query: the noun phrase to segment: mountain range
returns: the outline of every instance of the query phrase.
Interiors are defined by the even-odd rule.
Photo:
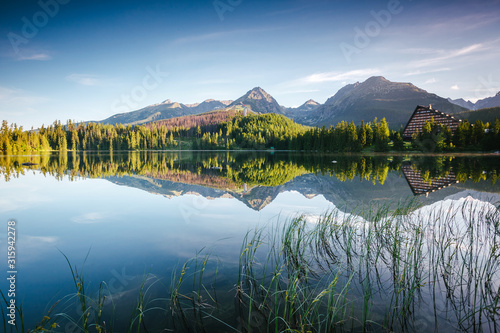
[[[474,103],[470,101],[471,100],[466,101],[462,98],[453,100],[449,98],[448,97],[448,101],[452,103],[468,109],[471,110],[477,110],[487,108],[499,107],[500,105],[500,92],[498,92],[495,96],[482,99],[479,100]]]
[[[431,104],[434,109],[450,114],[456,114],[470,109],[469,102],[446,99],[417,87],[410,83],[392,82],[381,76],[373,76],[364,81],[346,85],[323,104],[310,100],[295,108],[288,108],[280,105],[273,97],[260,87],[254,88],[235,100],[222,101],[209,99],[201,103],[185,104],[174,102],[168,99],[161,103],[148,106],[138,110],[114,115],[99,122],[111,124],[138,125],[166,119],[199,114],[214,110],[229,110],[245,108],[256,113],[277,113],[288,117],[300,124],[312,126],[330,126],[342,121],[354,122],[358,124],[362,121],[372,121],[376,116],[379,120],[384,117],[392,128],[397,128],[407,122],[417,105],[427,105]],[[500,93],[493,97],[476,102],[473,106],[493,105],[500,106]]]
[[[344,120],[350,122],[360,123],[362,121],[371,121],[376,117],[380,119],[385,117],[390,126],[397,127],[407,122],[417,105],[427,105],[432,104],[433,108],[446,113],[453,114],[464,110],[464,108],[451,103],[447,100],[417,87],[410,83],[392,82],[380,76],[371,77],[365,81],[347,85],[341,89],[332,97],[316,109],[312,111],[310,116],[304,119],[295,119],[300,123],[317,126],[322,125],[328,126]]]
[[[242,202],[251,209],[260,211],[274,201],[279,194],[292,191],[297,192],[310,199],[320,195],[344,212],[349,213],[359,208],[359,202],[370,202],[395,208],[401,199],[414,197],[406,179],[396,172],[390,172],[383,184],[357,180],[343,181],[326,174],[304,173],[283,184],[275,186],[254,186],[244,192],[236,190],[212,187],[206,181],[202,184],[194,184],[189,182],[134,175],[113,176],[104,178],[116,184],[140,189],[155,194],[170,198],[182,196],[188,194],[199,195],[211,200],[222,198],[234,198]],[[482,197],[487,197],[488,201],[500,198],[498,184],[493,185],[485,181],[477,184],[469,180],[465,183],[457,183],[437,191],[431,192],[426,196],[419,196],[420,202],[424,205],[429,205],[443,200],[451,196],[458,198],[469,196],[479,196],[482,191]]]
[[[225,108],[234,101],[221,101],[210,99],[205,100],[201,103],[189,104],[184,104],[176,102],[172,102],[169,98],[161,103],[148,106],[138,110],[134,111],[117,114],[98,122],[105,124],[111,124],[138,125],[159,120],[203,113],[219,109]]]

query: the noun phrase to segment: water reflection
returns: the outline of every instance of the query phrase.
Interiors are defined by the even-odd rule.
[[[5,156],[0,158],[0,172],[6,181],[24,174],[31,170],[38,170],[45,175],[50,175],[59,180],[66,179],[71,180],[91,178],[104,178],[114,183],[138,188],[171,198],[189,193],[195,193],[208,198],[236,198],[253,209],[261,210],[276,198],[278,194],[287,191],[297,191],[309,198],[322,194],[336,206],[351,209],[361,201],[392,199],[425,194],[429,203],[441,200],[445,197],[465,190],[472,191],[499,193],[500,187],[497,182],[500,165],[498,156],[482,156],[464,157],[442,156],[391,157],[383,156],[336,156],[293,153],[223,152],[135,152],[111,154],[89,153],[71,153],[65,154],[22,156]],[[451,186],[449,190],[428,198],[430,194]],[[403,176],[406,182],[400,181]]]
[[[362,290],[354,294],[382,308],[386,305],[383,301],[390,296],[399,304],[418,304],[397,298],[407,295],[397,289],[397,293],[364,293],[364,278],[385,278],[382,292],[404,280],[406,268],[402,267],[396,280],[390,270],[396,267],[391,261],[384,261],[392,255],[393,244],[411,251],[410,237],[400,232],[405,224],[395,223],[384,229],[390,233],[358,235],[360,225],[351,212],[360,212],[362,203],[379,203],[389,206],[416,194],[410,186],[440,187],[453,177],[457,182],[427,195],[419,195],[418,200],[424,207],[413,205],[407,210],[425,216],[434,211],[449,212],[451,201],[470,196],[483,201],[500,198],[497,177],[500,157],[465,157],[337,156],[290,153],[139,152],[107,154],[97,153],[0,157],[0,172],[5,181],[0,181],[0,219],[17,218],[20,226],[19,243],[22,253],[20,257],[23,274],[19,281],[20,299],[23,299],[28,326],[32,328],[45,312],[39,310],[52,306],[54,301],[74,292],[68,266],[58,249],[62,250],[80,268],[90,247],[92,251],[85,265],[86,279],[94,284],[88,289],[95,291],[100,281],[105,281],[109,288],[108,294],[117,300],[116,315],[128,316],[137,298],[144,275],[150,271],[169,287],[173,275],[182,267],[182,263],[202,249],[214,249],[213,253],[222,264],[218,273],[206,271],[209,280],[217,275],[217,302],[226,317],[248,322],[248,308],[236,315],[233,310],[235,290],[235,272],[240,272],[238,260],[245,233],[258,227],[272,225],[275,221],[286,222],[295,213],[306,213],[304,226],[320,225],[320,214],[330,210],[351,224],[339,224],[332,220],[332,239],[318,250],[338,248],[329,252],[335,260],[350,269],[343,249],[348,249],[352,259],[363,263],[359,283],[352,282],[353,289]],[[475,274],[474,267],[446,261],[441,264],[448,279],[427,285],[450,291],[450,302],[442,306],[464,306],[460,297],[470,297],[462,289],[461,273],[465,269]],[[450,244],[457,244],[457,227],[450,222],[450,226],[421,224],[407,229],[422,237],[432,235],[433,245],[448,251],[453,248],[443,242],[443,232],[449,233]],[[374,240],[380,241],[379,262],[373,260],[368,250]],[[498,238],[483,238],[483,243],[497,250]],[[460,324],[475,319],[463,311],[458,311]],[[480,238],[465,230],[461,244]],[[312,263],[333,264],[322,257],[311,257]],[[78,319],[82,314],[71,304],[69,314]],[[468,253],[454,252],[446,258],[467,257]],[[364,217],[374,223],[381,220],[378,215]],[[279,284],[280,289],[290,286],[288,277]],[[186,296],[193,283],[189,283],[181,293]],[[497,290],[499,284],[490,284],[486,290]],[[431,314],[440,316],[448,310],[440,309]],[[494,231],[491,235],[498,235],[498,225],[493,223]],[[433,271],[433,282],[442,272]],[[434,294],[434,290],[428,292],[425,302]],[[434,262],[423,268],[439,266]],[[359,309],[363,304],[354,303],[354,308]],[[190,269],[197,271],[195,262]],[[400,264],[412,263],[404,259]],[[470,259],[467,263],[481,263]],[[211,331],[222,331],[220,326]],[[172,322],[163,326],[172,328]],[[454,246],[457,252],[463,247]],[[252,290],[240,289],[246,293]]]
[[[423,194],[427,195],[431,192],[435,192],[451,185],[459,182],[456,177],[455,173],[454,173],[451,168],[449,173],[445,175],[430,178],[428,173],[423,172],[417,168],[413,167],[411,163],[408,162],[403,164],[402,169],[404,175],[414,195],[419,195]]]

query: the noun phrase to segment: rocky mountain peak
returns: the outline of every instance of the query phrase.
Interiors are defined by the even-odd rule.
[[[311,105],[315,106],[319,105],[319,103],[311,99],[310,99],[303,104],[305,105]]]
[[[329,125],[344,120],[350,122],[360,123],[362,120],[366,121],[375,117],[379,119],[386,118],[390,126],[396,127],[406,123],[411,115],[416,105],[426,105],[431,104],[437,109],[443,112],[452,114],[465,110],[461,106],[455,105],[444,99],[406,82],[392,82],[381,76],[373,76],[363,82],[355,84],[349,84],[340,89],[334,96],[328,99],[325,103],[314,110],[313,114],[305,116],[306,118],[302,123],[316,125]]]
[[[182,105],[180,103],[176,102],[173,102],[175,103],[171,103],[173,104],[168,107],[170,108],[182,108]]]
[[[282,108],[273,97],[260,87],[255,87],[244,95],[230,104],[230,106],[242,105],[247,105],[251,107],[252,111],[256,112],[265,113],[281,113],[283,112]]]
[[[384,77],[382,76],[373,76],[369,78],[364,82],[368,83],[381,82],[391,82]]]
[[[262,99],[267,101],[268,102],[273,102],[273,100],[272,96],[267,93],[266,91],[259,87],[255,87],[250,92],[249,90],[247,98],[256,100],[260,100]]]

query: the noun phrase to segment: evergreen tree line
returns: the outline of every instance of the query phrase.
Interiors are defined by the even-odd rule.
[[[193,144],[193,149],[233,149],[237,148],[250,149],[267,149],[271,148],[280,149],[289,149],[289,142],[306,131],[308,127],[296,123],[288,118],[281,115],[270,113],[272,114],[252,115],[244,117],[239,116],[234,118],[230,121],[224,122],[219,125],[216,131],[210,131],[202,130],[202,134],[200,139],[196,139]]]
[[[358,127],[352,122],[348,123],[343,121],[334,126],[310,129],[292,139],[289,143],[289,149],[296,150],[307,150],[337,152],[358,152],[367,147],[372,147],[377,151],[386,151],[390,150],[391,133],[389,129],[387,122],[384,117],[380,122],[376,118],[371,122],[366,123],[362,122]]]
[[[364,149],[379,151],[387,151],[391,150],[402,151],[408,149],[430,152],[468,150],[500,150],[500,122],[497,118],[493,125],[478,120],[472,125],[465,119],[453,133],[449,127],[435,123],[433,119],[425,124],[412,138],[411,145],[406,145],[402,138],[402,128],[398,131],[390,130],[385,119],[364,123],[357,125],[343,121],[334,126],[318,128],[313,128],[300,125],[285,117],[277,114],[264,114],[262,115],[238,116],[229,121],[207,126],[196,126],[191,128],[166,126],[157,124],[144,126],[105,125],[97,123],[77,123],[69,121],[63,126],[58,120],[48,127],[43,126],[39,129],[26,131],[14,124],[10,125],[4,120],[0,129],[0,150],[7,154],[36,151],[99,150],[160,150],[177,148],[181,137],[192,144],[188,145],[192,149],[271,149],[334,152],[358,152]]]
[[[7,154],[36,151],[101,150],[136,150],[159,149],[169,149],[177,146],[174,136],[174,131],[170,131],[163,127],[152,128],[143,126],[105,125],[97,123],[75,123],[69,120],[64,126],[58,121],[47,127],[43,126],[38,130],[26,131],[14,124],[10,126],[4,120],[0,129],[0,150]]]
[[[476,120],[473,125],[467,120],[462,121],[453,133],[449,126],[438,125],[432,117],[431,121],[425,123],[421,130],[414,134],[412,138],[412,149],[430,152],[436,151],[473,150],[491,151],[492,150],[500,150],[500,122],[498,117],[493,124],[488,123],[484,124],[482,120]]]
[[[300,125],[283,116],[275,114],[265,114],[256,116],[237,117],[230,121],[222,123],[216,131],[203,133],[200,139],[196,139],[193,145],[193,149],[216,149],[227,148],[268,149],[318,151],[341,152],[349,151],[357,152],[366,147],[373,147],[378,151],[390,151],[391,133],[385,118],[379,121],[375,118],[372,122],[356,126],[354,122],[348,123],[343,121],[334,126],[318,128],[313,128]],[[401,147],[403,143],[401,138]]]

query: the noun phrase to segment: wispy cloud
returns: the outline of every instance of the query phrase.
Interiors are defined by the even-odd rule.
[[[82,224],[89,224],[105,222],[106,220],[107,214],[105,213],[95,212],[92,212],[84,214],[71,218],[71,222]]]
[[[234,79],[209,79],[205,80],[202,80],[194,82],[195,84],[204,85],[224,84],[234,83]]]
[[[426,84],[430,84],[435,83],[438,81],[434,78],[432,78],[427,80],[423,83]]]
[[[0,101],[9,99],[10,98],[15,94],[16,94],[16,90],[0,86]]]
[[[209,33],[182,37],[175,39],[172,43],[176,44],[197,43],[197,42],[210,41],[221,39],[226,39],[232,36],[246,34],[263,33],[283,29],[279,27],[261,27],[263,28],[247,29],[238,29],[227,31],[220,31]]]
[[[14,211],[19,212],[33,207],[37,207],[37,205],[42,205],[54,200],[49,197],[41,194],[41,189],[36,187],[31,187],[26,184],[15,185],[11,184],[6,184],[5,187],[0,194],[0,213],[4,213]],[[0,118],[2,118],[2,113],[0,113]],[[17,194],[22,193],[22,196]]]
[[[78,74],[74,73],[74,74],[69,75],[65,78],[68,80],[82,85],[89,86],[96,86],[101,84],[101,80],[98,76],[89,74]]]
[[[36,48],[25,48],[21,49],[17,52],[15,52],[10,48],[6,48],[1,54],[1,55],[12,59],[16,61],[48,61],[53,59],[52,53],[44,49]]]
[[[449,71],[452,69],[448,67],[444,67],[442,68],[438,68],[423,70],[417,70],[410,72],[406,73],[405,76],[410,76],[427,74],[432,73],[447,71]]]
[[[308,5],[304,5],[297,7],[289,8],[282,10],[275,11],[269,12],[265,12],[261,15],[264,17],[275,16],[285,15],[300,12],[304,11],[306,9],[311,7],[310,2]]]
[[[367,69],[363,69],[344,72],[333,71],[331,72],[316,73],[305,77],[300,78],[291,82],[289,82],[293,85],[302,85],[318,83],[331,82],[338,82],[358,80],[363,80],[371,76],[381,74],[381,70],[374,68]]]
[[[436,55],[432,57],[411,62],[409,65],[414,68],[418,68],[434,66],[440,66],[449,61],[457,58],[469,55],[473,53],[481,52],[486,50],[487,48],[484,44],[480,43],[475,44],[471,45],[458,49],[448,50],[436,50],[435,53]]]
[[[448,17],[439,16],[439,19],[429,21],[423,28],[429,33],[435,33],[437,30],[441,33],[451,32],[457,33],[474,30],[485,27],[485,26],[494,24],[500,20],[500,10],[497,9],[496,11],[484,12],[469,13],[465,15],[455,14],[448,12]],[[472,6],[477,7],[477,3]]]
[[[449,88],[452,90],[460,90],[459,86],[456,84],[452,86]]]
[[[426,55],[435,54],[437,50],[433,48],[408,48],[404,49],[401,49],[397,50],[397,52],[402,54],[421,55]]]
[[[47,53],[33,53],[35,54],[25,55],[20,55],[18,59],[21,60],[32,60],[43,61],[47,61],[52,59],[52,56]]]
[[[321,90],[317,89],[301,89],[297,90],[290,90],[274,92],[274,95],[283,95],[294,94],[309,93],[318,92]]]
[[[24,235],[24,240],[28,243],[33,243],[37,244],[42,243],[48,243],[52,244],[57,242],[58,240],[58,238],[54,236],[32,236],[26,235],[25,237]]]
[[[42,103],[48,101],[49,99],[45,97],[38,96],[34,96],[24,91],[7,89],[0,87],[0,104],[3,103],[7,104],[10,103],[27,106],[28,105],[33,105]]]

